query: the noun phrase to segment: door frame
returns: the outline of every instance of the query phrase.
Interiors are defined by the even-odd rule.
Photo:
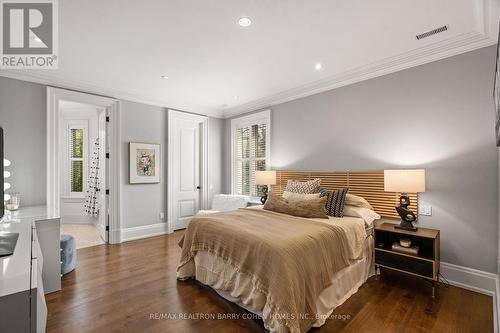
[[[47,87],[47,204],[47,212],[49,217],[56,218],[60,216],[60,170],[59,141],[60,137],[59,128],[60,117],[59,110],[59,102],[62,100],[94,105],[100,107],[105,108],[107,115],[111,120],[108,125],[108,144],[110,156],[108,166],[113,172],[108,172],[108,180],[110,193],[107,207],[109,219],[108,223],[109,229],[108,238],[108,242],[113,244],[122,242],[120,232],[121,227],[120,214],[120,183],[121,171],[120,162],[121,158],[120,141],[121,134],[120,117],[120,102],[116,99],[58,88],[52,87]]]
[[[176,142],[176,136],[174,130],[174,119],[181,119],[201,122],[201,130],[200,137],[202,142],[200,149],[201,154],[200,159],[200,182],[201,188],[200,205],[200,209],[208,209],[209,187],[209,177],[208,134],[208,117],[169,109],[168,112],[168,140],[167,145],[168,149],[167,168],[168,176],[167,215],[168,233],[173,233],[173,209],[175,202],[174,189],[173,187],[175,175],[175,163],[176,159],[173,148]]]

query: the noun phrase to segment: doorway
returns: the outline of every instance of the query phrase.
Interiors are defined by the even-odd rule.
[[[208,198],[208,118],[204,116],[169,110],[168,119],[168,198],[169,232],[186,228],[195,214],[200,210],[207,208]]]
[[[119,208],[119,167],[117,167],[120,156],[117,146],[119,140],[118,126],[113,125],[112,119],[118,124],[118,102],[114,99],[49,87],[47,91],[47,205],[49,216],[61,218],[61,233],[74,235],[77,249],[107,243],[120,243],[118,218]]]
[[[106,140],[106,112],[105,108],[93,105],[62,100],[59,103],[59,122],[60,192],[60,204],[61,234],[69,234],[75,237],[76,249],[107,243],[106,228],[106,198],[105,194],[106,176],[105,154]]]

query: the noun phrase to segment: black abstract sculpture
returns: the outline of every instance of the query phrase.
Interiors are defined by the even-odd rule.
[[[410,199],[407,193],[402,193],[400,197],[400,206],[395,207],[401,219],[400,225],[395,228],[402,229],[412,231],[416,231],[419,229],[413,226],[412,222],[416,221],[416,214],[407,207],[410,205]]]
[[[262,189],[262,194],[263,194],[260,200],[262,204],[265,204],[266,200],[267,202],[268,194],[268,186],[266,185],[264,185]]]

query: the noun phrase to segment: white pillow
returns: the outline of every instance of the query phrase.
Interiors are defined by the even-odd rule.
[[[248,203],[248,197],[244,196],[236,195],[229,195],[219,194],[215,195],[212,203],[212,210],[219,211],[229,211],[236,210],[239,208],[243,208],[247,207]]]
[[[343,214],[345,216],[357,217],[362,218],[365,222],[366,227],[372,227],[373,225],[374,220],[376,220],[381,218],[381,216],[372,210],[364,207],[349,206],[345,205],[344,207]]]
[[[346,196],[345,205],[351,206],[362,207],[367,208],[373,210],[373,208],[367,200],[362,197],[352,194],[348,193]]]
[[[288,191],[284,191],[282,197],[288,201],[306,201],[319,198],[321,193],[307,194],[297,193]]]

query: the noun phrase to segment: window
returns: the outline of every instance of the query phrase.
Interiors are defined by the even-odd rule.
[[[86,171],[87,147],[86,143],[87,137],[87,129],[85,125],[73,124],[68,126],[68,153],[69,189],[69,193],[71,197],[83,197],[85,193],[86,183]]]
[[[72,128],[70,131],[70,180],[71,192],[79,193],[83,192],[83,161],[84,163],[83,154],[84,149],[83,146],[83,142],[84,136],[83,129],[79,128]]]
[[[231,120],[232,140],[232,193],[242,195],[259,196],[262,191],[262,186],[255,185],[255,171],[270,169],[270,110],[261,112],[243,117],[238,118]]]

